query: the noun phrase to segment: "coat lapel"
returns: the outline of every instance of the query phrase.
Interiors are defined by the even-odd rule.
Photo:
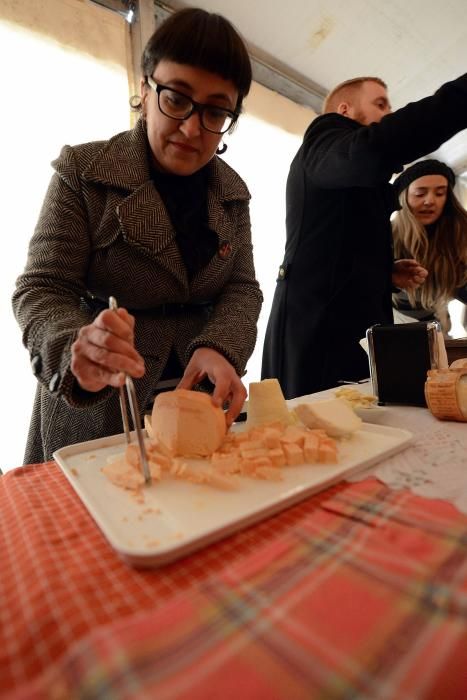
[[[127,192],[118,205],[116,211],[123,236],[127,242],[152,257],[177,279],[189,296],[189,280],[176,241],[176,235],[164,204],[151,179],[149,165],[147,136],[140,120],[133,129],[117,135],[109,140],[83,173],[84,180],[116,188]],[[220,248],[227,243],[232,248],[226,259],[216,254],[210,263],[193,279],[193,292],[201,281],[205,281],[206,275],[215,277],[224,270],[229,257],[234,253],[236,245],[235,236],[236,225],[231,219],[228,203],[240,200],[248,200],[250,195],[246,186],[234,170],[219,158],[214,157],[209,164],[208,205],[208,221],[210,228],[218,234]]]
[[[146,133],[140,120],[133,129],[117,135],[108,141],[103,149],[90,164],[82,175],[86,180],[128,192],[127,196],[123,196],[116,208],[116,212],[123,237],[128,243],[151,257],[174,277],[184,290],[188,293],[188,279],[175,238],[175,233],[165,207],[151,179],[148,157],[148,146]]]
[[[86,180],[117,188],[131,191],[136,189],[150,179],[150,172],[148,160],[147,140],[143,124],[139,121],[132,130],[118,134],[105,143],[103,148],[84,171],[83,176]]]
[[[213,279],[224,278],[226,269],[231,266],[234,256],[239,244],[237,233],[238,227],[238,207],[232,206],[236,202],[250,200],[250,194],[245,184],[234,170],[220,158],[214,157],[209,164],[210,170],[209,174],[207,203],[208,209],[208,225],[218,235],[218,250],[209,263],[196,274],[191,283],[192,293],[196,295],[198,291],[205,287]]]

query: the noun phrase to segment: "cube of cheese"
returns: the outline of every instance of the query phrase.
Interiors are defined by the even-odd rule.
[[[335,445],[326,444],[321,442],[319,446],[318,453],[318,462],[326,464],[336,464],[338,460],[337,459],[337,449]]]
[[[303,447],[307,433],[307,431],[302,427],[294,425],[289,425],[285,430],[283,434],[280,439],[281,444],[288,443],[293,443]]]
[[[268,457],[268,450],[265,448],[260,448],[246,449],[242,446],[239,450],[240,454],[242,458],[251,459],[258,457]]]
[[[274,428],[265,428],[264,433],[263,442],[265,446],[269,449],[276,449],[280,448],[280,441],[281,433],[278,429]]]
[[[318,461],[319,449],[320,441],[320,437],[315,433],[310,432],[306,438],[304,444],[304,454],[305,462],[309,463],[313,463]]]
[[[282,467],[286,465],[286,458],[284,452],[281,448],[270,448],[269,451],[269,458],[271,462],[274,467]]]
[[[297,444],[293,443],[283,443],[283,449],[286,460],[287,465],[292,466],[300,465],[304,463],[304,457],[303,450]]]

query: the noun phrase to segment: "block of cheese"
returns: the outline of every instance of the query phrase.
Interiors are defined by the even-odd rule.
[[[296,414],[301,422],[309,428],[320,428],[325,430],[327,434],[333,437],[341,437],[348,436],[360,428],[362,424],[361,418],[357,416],[348,403],[344,400],[337,398],[334,399],[322,400],[309,403],[298,404],[294,408]]]
[[[212,403],[211,396],[205,393],[182,389],[159,394],[156,398],[154,403],[151,420],[152,430],[154,439],[159,440],[167,447],[174,456],[195,457],[202,457],[209,456],[219,448],[225,436],[227,428],[224,411]]]
[[[278,421],[283,424],[288,424],[292,422],[291,416],[286,404],[281,388],[277,379],[266,379],[259,382],[253,382],[249,384],[249,393],[247,423],[248,428],[257,425]]]

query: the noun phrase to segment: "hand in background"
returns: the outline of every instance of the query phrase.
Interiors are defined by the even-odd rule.
[[[143,376],[145,370],[144,361],[134,347],[134,318],[123,307],[116,310],[103,310],[92,323],[81,328],[77,339],[71,347],[71,370],[82,389],[92,392],[97,392],[109,385],[115,387],[123,386],[126,373],[135,378]]]
[[[394,262],[392,274],[392,282],[395,287],[412,290],[417,288],[423,284],[429,272],[424,268],[414,259],[401,259]]]
[[[221,354],[211,348],[198,348],[193,354],[186,368],[182,379],[177,388],[190,389],[204,378],[207,377],[215,387],[212,399],[215,405],[222,407],[225,402],[229,403],[229,408],[226,414],[227,423],[229,427],[240,412],[247,395],[247,391],[230,362]]]

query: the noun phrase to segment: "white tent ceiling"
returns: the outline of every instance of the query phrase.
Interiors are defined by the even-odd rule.
[[[169,7],[196,6],[221,13],[230,19],[244,36],[254,55],[292,78],[292,84],[308,87],[311,96],[310,104],[342,80],[359,75],[378,75],[387,82],[393,109],[432,93],[443,83],[467,71],[467,0],[341,0],[200,0],[181,2],[168,0]],[[467,130],[451,139],[437,154],[451,164],[458,174],[467,173]],[[283,91],[279,81],[277,89]]]

